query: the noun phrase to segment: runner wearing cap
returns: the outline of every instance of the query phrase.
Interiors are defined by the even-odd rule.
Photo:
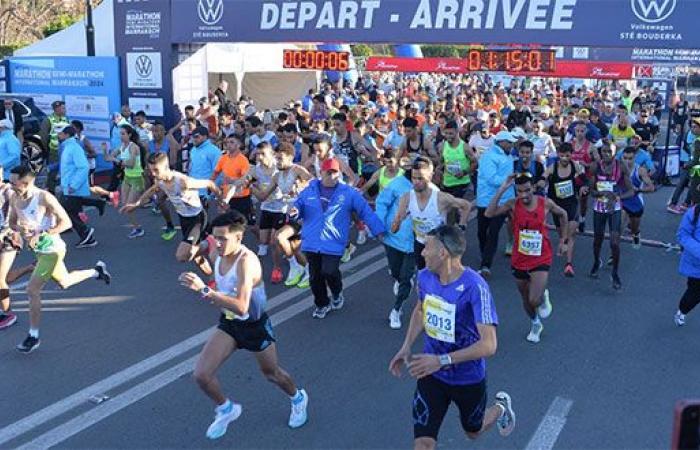
[[[340,310],[344,304],[342,277],[339,267],[341,257],[348,242],[352,213],[357,214],[361,220],[367,223],[373,234],[381,239],[385,230],[384,226],[365,200],[360,192],[347,184],[341,183],[341,164],[334,158],[324,159],[321,168],[321,180],[312,180],[307,188],[300,193],[291,212],[292,217],[296,216],[303,221],[301,247],[309,263],[310,283],[316,307],[313,312],[313,318],[324,319],[330,310]],[[332,293],[332,301],[328,297],[328,288]]]
[[[498,189],[513,171],[513,163],[510,153],[513,145],[517,140],[510,132],[501,131],[494,138],[494,145],[484,153],[479,161],[479,169],[477,181],[477,195],[476,200],[478,228],[478,237],[481,256],[480,273],[487,278],[491,276],[491,268],[498,245],[498,237],[506,217],[505,215],[498,215],[487,218],[485,211]],[[503,193],[500,200],[502,205],[514,197],[514,191]]]
[[[413,401],[414,449],[434,449],[442,423],[451,403],[457,403],[462,428],[470,439],[475,439],[496,424],[501,435],[506,436],[513,432],[516,422],[510,395],[499,391],[493,404],[487,408],[486,358],[493,356],[497,349],[496,327],[498,323],[495,305],[488,285],[473,269],[462,267],[461,260],[466,249],[466,241],[460,229],[448,226],[441,226],[428,234],[423,252],[428,268],[419,272],[417,282],[419,299],[413,311],[403,344],[389,364],[389,371],[400,378],[402,366],[406,366],[409,374],[417,380]],[[424,333],[423,353],[411,355],[411,350],[415,340]]]
[[[492,198],[484,214],[490,218],[507,214],[511,216],[514,238],[511,261],[513,275],[516,279],[516,284],[521,295],[525,311],[531,321],[531,329],[526,340],[538,344],[543,327],[540,318],[548,318],[552,310],[547,284],[552,261],[552,251],[545,219],[550,212],[557,218],[560,225],[558,229],[560,235],[558,252],[559,256],[565,252],[568,239],[568,219],[567,212],[558,206],[550,199],[535,194],[535,185],[531,173],[525,172],[508,176]],[[514,183],[518,197],[501,203],[501,198],[506,191],[511,191]]]

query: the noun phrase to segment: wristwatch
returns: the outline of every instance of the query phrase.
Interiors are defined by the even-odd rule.
[[[447,366],[452,364],[452,360],[449,354],[441,354],[443,355],[439,355],[439,361],[442,367]]]
[[[206,286],[201,289],[200,290],[199,292],[203,298],[208,298],[211,293],[212,293],[212,289],[210,287]]]

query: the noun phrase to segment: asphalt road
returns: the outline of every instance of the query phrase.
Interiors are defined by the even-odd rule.
[[[107,261],[115,281],[108,287],[91,280],[64,292],[52,285],[47,286],[41,348],[27,356],[13,350],[27,332],[26,295],[21,288],[12,293],[15,307],[20,313],[20,324],[0,333],[0,447],[125,448],[408,448],[412,442],[411,400],[415,382],[408,378],[394,379],[386,369],[404,334],[388,328],[387,318],[393,300],[382,249],[373,243],[363,246],[346,269],[346,308],[320,321],[311,319],[309,291],[286,290],[281,286],[267,285],[282,364],[310,395],[309,423],[295,432],[286,427],[290,403],[283,393],[260,377],[252,357],[242,352],[229,359],[219,373],[227,393],[243,405],[243,415],[220,441],[210,442],[203,436],[213,416],[213,406],[191,380],[192,362],[219,313],[177,285],[177,275],[188,266],[174,262],[175,242],[165,243],[158,238],[159,219],[142,210],[147,236],[137,241],[126,240],[125,220],[112,210],[100,220],[91,213],[100,243],[95,249],[71,250],[67,259],[69,268],[91,267],[98,258]],[[490,283],[500,319],[498,353],[488,361],[488,382],[490,395],[503,388],[512,395],[518,419],[516,431],[505,440],[494,431],[467,445],[454,409],[450,411],[440,433],[441,448],[659,448],[669,447],[674,401],[698,396],[700,364],[695,359],[700,321],[692,313],[685,328],[678,329],[671,320],[685,283],[677,273],[678,253],[646,246],[637,251],[623,244],[621,272],[623,291],[614,293],[605,270],[598,281],[585,276],[592,262],[591,237],[578,237],[575,263],[578,276],[567,280],[561,273],[563,262],[556,259],[549,283],[555,311],[546,322],[541,344],[534,346],[524,339],[530,329],[505,258],[498,256]],[[648,211],[642,224],[644,238],[672,241],[679,219],[664,212],[668,189],[648,197]],[[465,264],[477,265],[475,226],[471,226]],[[111,397],[100,405],[88,401],[93,393]],[[31,255],[22,254],[18,263],[28,262]],[[267,274],[271,262],[263,261]]]

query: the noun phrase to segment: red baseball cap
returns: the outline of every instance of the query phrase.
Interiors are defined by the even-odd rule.
[[[321,171],[334,171],[338,172],[340,171],[340,167],[339,163],[336,159],[330,158],[323,161],[321,167]]]

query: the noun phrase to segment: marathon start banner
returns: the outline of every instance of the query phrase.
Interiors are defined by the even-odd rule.
[[[700,15],[700,1],[696,0],[333,0],[275,1],[245,0],[171,0],[172,13],[171,17],[172,43],[208,42],[334,42],[357,43],[365,42],[396,43],[521,43],[552,45],[586,45],[597,47],[700,48],[700,35],[696,29],[695,21]]]
[[[552,72],[505,71],[510,75],[517,76],[534,76],[564,78],[603,79],[633,79],[635,65],[630,63],[592,61],[576,61],[556,60],[556,69]],[[469,73],[468,60],[460,58],[413,58],[391,57],[369,57],[366,62],[366,69],[372,71],[409,72],[457,73]]]

